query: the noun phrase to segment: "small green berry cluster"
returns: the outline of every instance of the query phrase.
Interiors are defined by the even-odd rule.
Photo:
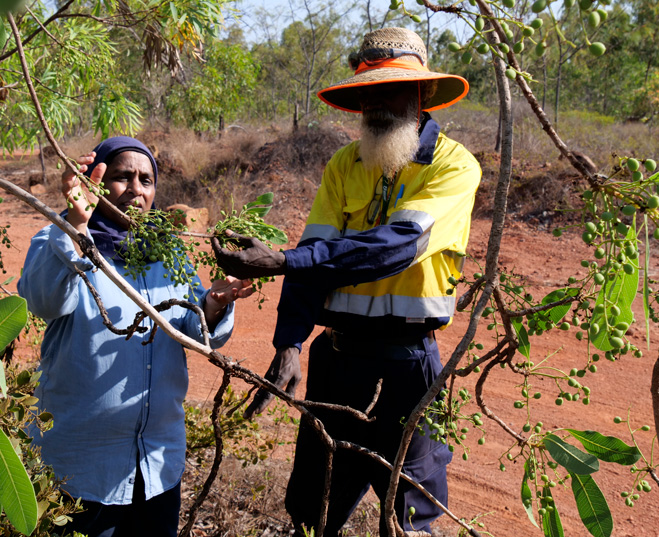
[[[426,411],[424,418],[418,427],[419,434],[424,435],[428,433],[431,439],[445,444],[452,453],[455,449],[455,445],[460,446],[463,451],[462,458],[467,461],[469,449],[465,444],[470,429],[468,425],[471,425],[482,433],[477,443],[481,445],[485,443],[482,415],[479,411],[472,414],[466,414],[462,412],[463,407],[470,402],[471,396],[466,388],[461,388],[457,393],[458,397],[451,397],[448,389],[444,388],[439,392],[439,400],[434,401]]]
[[[652,485],[645,479],[651,472],[657,469],[649,465],[640,468],[635,464],[631,466],[630,471],[635,477],[630,491],[622,491],[620,494],[628,507],[633,507],[635,502],[641,498],[639,492],[648,493],[652,491]],[[639,431],[646,432],[651,430],[650,425],[643,425],[635,429],[631,428],[629,421],[624,419],[619,416],[615,416],[612,421],[616,424],[628,424],[629,430],[636,445],[636,440],[635,436]]]
[[[187,230],[180,221],[180,215],[159,210],[152,210],[141,213],[135,209],[129,208],[127,215],[131,217],[133,221],[130,232],[126,238],[121,244],[125,251],[125,276],[130,276],[134,278],[145,275],[147,271],[151,269],[150,263],[161,262],[166,270],[165,277],[169,279],[176,285],[188,286],[194,289],[200,285],[196,278],[199,263],[190,264],[190,256],[194,256],[200,242],[184,240],[180,234]],[[185,298],[190,298],[186,293]]]

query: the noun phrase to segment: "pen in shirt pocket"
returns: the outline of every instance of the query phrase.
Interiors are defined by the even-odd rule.
[[[404,190],[404,184],[401,184],[400,188],[394,203],[394,209],[401,198],[403,194]]]

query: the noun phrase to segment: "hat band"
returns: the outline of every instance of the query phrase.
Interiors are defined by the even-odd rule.
[[[361,62],[354,74],[359,74],[366,71],[382,68],[389,67],[420,71],[430,72],[428,68],[416,62],[412,62],[397,58],[385,59],[375,65],[368,65],[364,62]]]

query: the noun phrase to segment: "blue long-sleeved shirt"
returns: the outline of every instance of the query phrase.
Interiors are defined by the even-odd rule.
[[[72,496],[108,504],[131,504],[138,459],[145,482],[145,495],[149,499],[173,487],[179,482],[184,469],[186,448],[183,403],[188,387],[186,356],[182,346],[158,329],[152,344],[142,345],[150,336],[150,330],[129,339],[113,334],[106,328],[92,295],[74,268],[82,269],[99,293],[112,323],[118,328],[125,328],[132,323],[139,308],[88,260],[78,256],[70,238],[54,225],[40,231],[32,240],[18,288],[33,313],[48,322],[42,346],[40,384],[36,390],[40,408],[54,414],[54,426],[41,436],[35,430],[35,443],[41,446],[44,461],[53,466],[57,476],[66,480],[64,487]],[[125,278],[152,305],[173,298],[183,299],[190,290],[187,286],[176,286],[166,277],[163,264],[151,263],[145,277]],[[192,311],[177,306],[161,313],[177,330],[198,341],[203,342],[200,320]],[[232,304],[211,335],[211,346],[218,348],[230,337],[234,319]],[[107,260],[120,274],[124,273],[122,262]],[[203,288],[197,287],[196,295],[202,305],[206,293]],[[150,329],[154,323],[148,318],[141,323]]]

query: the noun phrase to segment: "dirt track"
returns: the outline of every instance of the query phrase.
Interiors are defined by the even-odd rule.
[[[642,321],[634,329],[634,341],[645,351],[645,357],[638,359],[627,356],[617,362],[600,361],[598,373],[586,375],[581,382],[592,389],[590,406],[574,402],[558,407],[553,403],[558,389],[547,380],[536,382],[536,387],[543,391],[543,397],[532,409],[531,423],[542,421],[547,429],[561,426],[579,429],[594,429],[604,434],[618,436],[629,443],[631,438],[623,425],[614,425],[613,416],[625,416],[630,408],[634,427],[652,423],[649,386],[651,368],[659,346],[659,330],[653,328],[651,351],[647,350],[642,340]],[[498,537],[541,535],[530,523],[520,501],[521,465],[508,462],[506,472],[500,472],[498,457],[514,443],[496,424],[486,420],[487,440],[485,446],[478,446],[476,433],[470,434],[469,445],[472,450],[467,462],[458,453],[449,469],[451,510],[460,517],[470,518],[489,512],[482,520],[492,534]],[[580,271],[579,261],[588,253],[578,236],[566,236],[558,240],[545,231],[538,231],[523,225],[508,225],[502,248],[501,263],[509,271],[526,275],[535,295],[541,296]],[[273,355],[271,340],[275,322],[280,281],[265,287],[267,299],[260,311],[252,298],[239,304],[235,335],[222,351],[259,373],[264,374]],[[617,537],[656,537],[659,533],[659,486],[655,485],[651,493],[643,495],[634,508],[626,507],[619,494],[621,490],[630,490],[633,480],[628,468],[602,463],[602,468],[595,478],[604,492],[612,511],[615,525],[613,535]],[[1,251],[9,275],[18,275],[31,237],[46,221],[5,194],[0,224],[11,223],[9,234],[16,248]],[[514,429],[520,431],[525,421],[524,411],[513,409],[513,401],[520,398],[518,385],[521,380],[508,370],[496,368],[486,386],[484,396],[490,409]],[[574,332],[552,332],[532,339],[532,359],[537,363],[555,351],[555,365],[568,372],[572,367],[582,368],[586,360],[585,345],[574,338]],[[190,379],[189,399],[201,402],[211,400],[220,382],[220,371],[200,357],[190,355],[189,359]],[[578,517],[570,490],[556,487],[555,495],[566,535],[572,537],[588,535]],[[448,357],[464,331],[467,320],[466,315],[458,315],[450,328],[437,334],[442,356]],[[484,261],[489,229],[489,221],[479,220],[474,222],[469,252],[480,262]],[[637,439],[641,448],[650,456],[651,432],[638,434]],[[457,534],[457,528],[443,516],[437,525]],[[490,333],[483,328],[476,339],[487,346]],[[474,380],[458,381],[456,386],[466,385],[473,395]],[[470,261],[466,273],[472,273],[477,269]],[[640,322],[642,315],[638,304],[636,315]],[[15,291],[15,281],[7,287]],[[657,271],[656,258],[651,265]]]

